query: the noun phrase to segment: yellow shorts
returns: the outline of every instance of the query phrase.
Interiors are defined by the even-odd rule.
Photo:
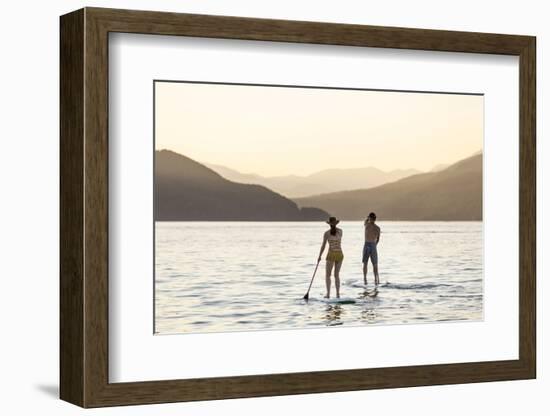
[[[343,252],[339,251],[329,251],[326,258],[326,261],[338,262],[342,262],[344,258]]]

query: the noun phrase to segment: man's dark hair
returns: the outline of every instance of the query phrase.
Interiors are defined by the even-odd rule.
[[[374,212],[370,212],[372,213],[369,213],[368,218],[373,219],[371,220],[376,220],[376,214]]]

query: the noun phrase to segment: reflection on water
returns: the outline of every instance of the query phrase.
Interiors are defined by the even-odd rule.
[[[342,307],[339,305],[327,305],[326,313],[325,317],[327,325],[327,326],[331,326],[342,325],[342,323],[340,320],[341,314],[342,316],[343,311]]]
[[[381,286],[374,292],[370,270],[368,291],[363,287],[361,256],[363,237],[363,223],[342,221],[340,225],[344,231],[343,247],[345,258],[341,271],[341,296],[355,300],[354,304],[327,304],[324,300],[324,267],[319,267],[307,303],[302,299],[314,268],[325,224],[306,222],[279,223],[195,222],[156,222],[155,295],[155,331],[160,334],[302,328],[325,326],[371,325],[466,320],[479,320],[483,318],[482,222],[380,222],[382,237],[378,248]]]
[[[372,323],[376,322],[376,310],[372,308],[364,308],[361,313],[361,320],[368,323]]]

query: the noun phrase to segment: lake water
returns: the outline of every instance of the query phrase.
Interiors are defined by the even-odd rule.
[[[378,248],[381,286],[376,297],[366,296],[362,280],[363,222],[343,221],[338,226],[344,230],[342,245],[345,257],[341,271],[341,297],[354,298],[355,304],[327,304],[322,299],[325,292],[324,255],[311,289],[309,303],[303,300],[314,269],[326,224],[310,222],[156,222],[155,293],[155,333],[162,334],[305,328],[309,327],[420,323],[448,321],[483,320],[483,291],[482,222],[377,222],[383,232]],[[372,267],[369,263],[369,290],[373,287]],[[331,295],[335,295],[334,282]]]

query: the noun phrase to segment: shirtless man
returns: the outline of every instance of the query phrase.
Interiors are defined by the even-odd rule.
[[[376,218],[376,213],[371,212],[365,222],[365,241],[363,251],[363,258],[362,256],[363,268],[364,284],[367,285],[367,268],[369,257],[371,260],[375,278],[375,285],[379,285],[378,261],[377,245],[380,239],[380,227],[375,224]]]

